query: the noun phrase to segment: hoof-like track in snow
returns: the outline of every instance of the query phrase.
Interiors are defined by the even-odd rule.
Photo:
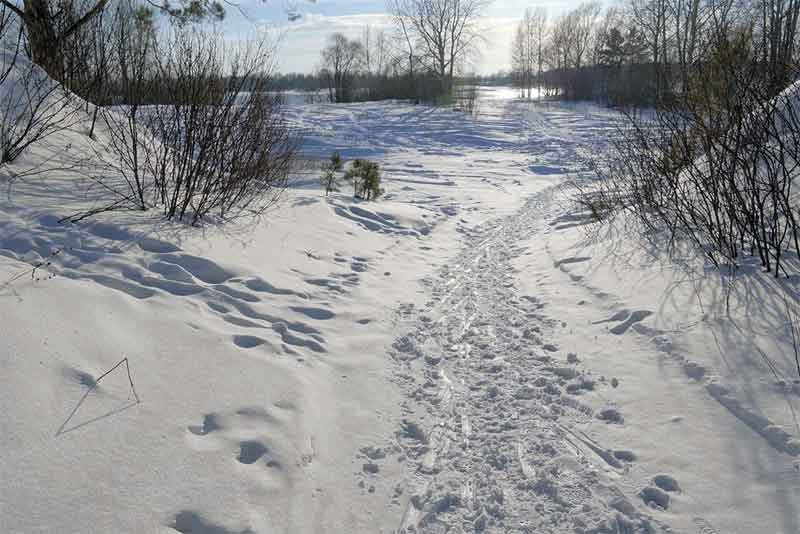
[[[595,414],[573,394],[588,382],[576,359],[560,354],[559,349],[543,340],[558,322],[545,315],[546,305],[533,296],[518,295],[511,260],[525,252],[519,243],[536,233],[543,205],[550,193],[545,192],[529,200],[519,211],[509,217],[484,224],[466,235],[464,251],[438,273],[438,277],[430,282],[433,299],[419,314],[413,330],[395,341],[392,353],[396,361],[396,376],[410,398],[406,405],[406,419],[397,431],[393,445],[405,466],[404,499],[398,499],[397,532],[518,532],[544,534],[574,532],[658,532],[662,527],[611,483],[607,474],[625,468],[620,457],[633,461],[633,454],[608,452],[575,427],[575,423],[589,421]]]

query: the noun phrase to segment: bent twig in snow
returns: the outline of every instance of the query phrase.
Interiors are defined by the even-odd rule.
[[[136,392],[134,384],[132,380],[129,364],[128,358],[125,357],[121,360],[110,369],[97,378],[94,385],[90,389],[96,388],[100,381],[106,376],[115,370],[119,367],[124,363],[126,368],[127,374],[133,395],[135,399],[137,404],[141,402]]]
[[[125,357],[95,380],[86,391],[56,432],[55,436],[57,437],[63,434],[77,429],[114,414],[119,413],[141,402],[135,390],[127,357]],[[67,426],[79,410],[88,396],[98,385],[101,380],[123,364],[125,364],[131,390],[136,402],[132,404],[128,403],[124,407],[118,408],[99,416],[80,423],[68,428]]]

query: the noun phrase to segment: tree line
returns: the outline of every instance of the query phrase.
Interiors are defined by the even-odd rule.
[[[797,27],[800,4],[799,0],[622,0],[604,10],[600,2],[587,2],[555,18],[550,18],[544,9],[527,9],[514,34],[511,57],[512,82],[528,97],[533,91],[538,95],[571,99],[590,99],[614,105],[637,104],[651,105],[688,92],[694,76],[712,61],[724,43],[737,40],[745,43],[752,61],[757,63],[768,78],[775,93],[791,80],[797,45]]]
[[[331,34],[321,54],[316,76],[332,102],[394,98],[414,99],[420,101],[449,102],[454,98],[455,82],[482,43],[481,18],[490,0],[389,0],[386,6],[392,20],[388,28],[376,31],[366,26],[360,38],[351,39],[340,33]]]
[[[656,248],[685,255],[687,244],[713,264],[733,273],[743,266],[757,264],[775,276],[796,276],[800,271],[800,215],[797,204],[796,179],[800,170],[800,89],[797,53],[800,0],[632,0],[596,18],[594,45],[598,62],[590,67],[564,69],[542,76],[544,84],[554,85],[550,74],[560,74],[558,92],[579,96],[580,82],[601,99],[610,99],[615,84],[630,82],[638,97],[650,106],[644,111],[625,106],[618,134],[609,152],[594,161],[599,180],[587,186],[579,198],[599,219],[610,220],[619,212],[631,213],[631,226]],[[603,58],[617,58],[615,64]],[[739,278],[730,276],[730,285]]]

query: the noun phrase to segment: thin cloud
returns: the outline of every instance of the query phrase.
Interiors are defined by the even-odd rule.
[[[373,30],[388,29],[391,24],[391,16],[385,13],[339,15],[333,16],[315,13],[303,13],[301,18],[282,27],[281,56],[278,63],[281,72],[312,72],[319,63],[319,56],[328,36],[334,33],[341,33],[352,39],[360,38],[364,29],[368,24]],[[483,17],[480,24],[484,29],[485,43],[481,48],[479,55],[474,58],[470,69],[482,73],[487,73],[508,69],[510,53],[511,38],[514,26],[520,19],[513,17]]]

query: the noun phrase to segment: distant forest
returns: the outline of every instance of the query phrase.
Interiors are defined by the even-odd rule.
[[[271,78],[271,85],[275,91],[314,91],[327,90],[327,83],[325,77],[319,73],[278,73]],[[515,82],[512,73],[501,71],[493,74],[481,75],[476,74],[455,76],[455,85],[502,86],[510,86]],[[358,85],[366,86],[377,79],[373,76],[359,75],[357,79]]]
[[[724,71],[755,68],[769,81],[771,94],[779,92],[796,77],[797,28],[800,5],[799,0],[623,0],[605,9],[597,2],[585,3],[551,21],[544,9],[527,10],[517,28],[513,40],[511,60],[513,82],[524,96],[538,96],[540,87],[545,96],[577,100],[593,100],[612,105],[642,104],[650,106],[677,98],[683,98],[701,85],[711,88],[723,83]]]
[[[272,81],[276,90],[324,91],[328,100],[335,102],[397,98],[442,102],[452,101],[459,85],[513,85],[519,89],[521,97],[590,100],[613,106],[650,106],[689,94],[694,83],[713,84],[714,71],[755,65],[768,80],[775,94],[795,79],[800,0],[621,0],[606,8],[599,2],[587,2],[553,19],[544,8],[525,10],[511,40],[510,68],[497,64],[497,74],[481,76],[467,74],[472,60],[487,44],[478,21],[487,3],[479,0],[434,2],[430,0],[394,0],[389,3],[392,25],[378,31],[366,26],[360,38],[352,39],[333,33],[320,55],[317,71],[307,74],[292,73],[276,75]],[[442,28],[464,26],[464,35],[452,40]],[[448,23],[438,27],[435,20],[444,20]]]

